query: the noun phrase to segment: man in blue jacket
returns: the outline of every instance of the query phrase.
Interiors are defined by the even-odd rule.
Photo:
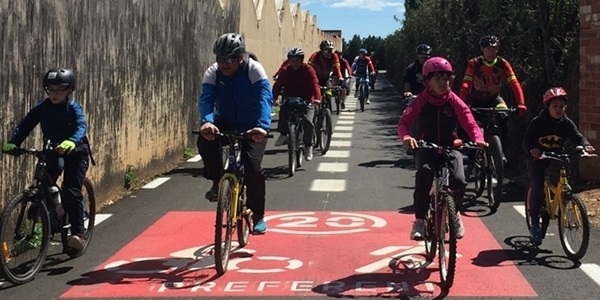
[[[200,118],[201,122],[200,135],[197,142],[200,154],[203,158],[204,166],[204,176],[213,182],[212,186],[205,196],[208,200],[213,202],[217,200],[218,186],[222,168],[219,146],[215,139],[215,134],[224,131],[246,132],[251,136],[251,140],[244,142],[245,179],[247,186],[247,204],[253,213],[254,233],[261,234],[266,232],[267,227],[264,220],[266,184],[261,165],[267,142],[266,136],[271,124],[271,111],[273,100],[271,89],[264,67],[258,62],[249,57],[245,48],[245,43],[241,35],[234,33],[228,33],[218,37],[213,46],[213,52],[216,56],[216,62],[206,70],[203,78],[199,100]]]

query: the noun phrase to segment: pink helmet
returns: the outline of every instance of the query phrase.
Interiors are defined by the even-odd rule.
[[[440,57],[431,57],[423,64],[422,71],[423,77],[427,78],[430,73],[441,72],[453,73],[453,69],[452,66],[449,61],[444,58]]]
[[[544,93],[543,98],[543,103],[546,105],[553,99],[557,97],[562,97],[566,99],[567,94],[565,90],[561,87],[552,87]]]

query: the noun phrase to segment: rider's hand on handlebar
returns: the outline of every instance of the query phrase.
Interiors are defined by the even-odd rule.
[[[69,153],[76,148],[76,146],[74,142],[70,140],[66,140],[64,141],[58,145],[57,150],[60,154],[67,154]]]
[[[595,152],[595,148],[591,145],[587,145],[585,146],[584,147],[584,148],[587,153],[591,153],[590,154]]]
[[[517,108],[517,113],[519,117],[521,117],[525,116],[527,111],[527,107],[524,105],[518,105]]]
[[[266,130],[263,130],[265,129],[259,127],[255,127],[247,131],[247,132],[251,137],[254,142],[258,143],[262,141],[264,141],[263,140],[267,134]]]
[[[403,97],[405,98],[409,98],[413,96],[414,95],[410,92],[407,91],[403,93]]]
[[[536,159],[540,158],[541,154],[541,151],[539,149],[535,148],[531,149],[529,151],[531,155],[534,159]]]
[[[487,148],[489,146],[487,142],[483,141],[476,141],[475,144],[476,144],[478,148],[483,149]]]
[[[206,122],[202,125],[200,129],[200,134],[201,132],[202,137],[209,141],[211,141],[215,139],[215,134],[219,134],[219,130],[214,124]]]
[[[8,143],[4,145],[2,149],[2,152],[7,153],[9,153],[16,149],[18,147],[14,144],[12,143]]]
[[[417,140],[410,136],[405,136],[402,141],[403,145],[406,149],[415,149],[417,146]]]

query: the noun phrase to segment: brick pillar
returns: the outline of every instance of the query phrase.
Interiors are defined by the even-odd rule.
[[[600,153],[600,45],[600,3],[595,0],[580,0],[580,11],[579,15],[580,21],[580,72],[579,92],[580,96],[579,103],[579,128],[582,133]],[[600,182],[600,163],[596,157],[595,159],[582,159],[580,163],[580,174],[583,179]]]

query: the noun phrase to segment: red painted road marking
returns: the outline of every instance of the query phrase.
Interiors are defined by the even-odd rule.
[[[202,296],[206,297],[229,296],[300,296],[335,295],[358,296],[437,295],[439,282],[437,260],[430,264],[424,262],[422,245],[408,239],[413,216],[388,212],[271,212],[268,216],[269,232],[263,236],[251,236],[249,245],[233,253],[228,273],[217,279],[211,255],[214,212],[170,212],[145,231],[96,269],[71,282],[74,286],[63,294],[61,298],[84,297],[167,297]],[[529,297],[538,296],[478,218],[462,217],[468,234],[458,244],[457,272],[454,285],[450,292],[450,296],[468,296]],[[511,278],[509,282],[499,278]]]

